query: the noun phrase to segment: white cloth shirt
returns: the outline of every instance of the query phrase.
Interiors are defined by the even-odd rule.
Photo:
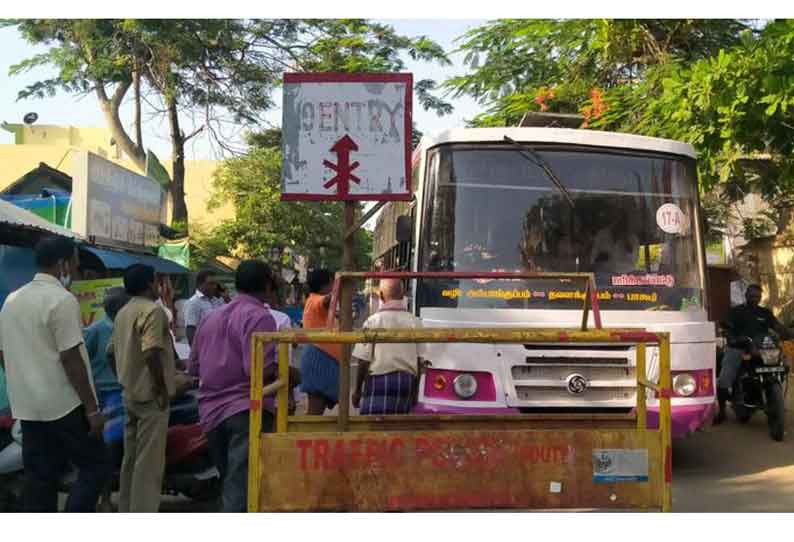
[[[195,294],[188,301],[185,306],[185,327],[198,327],[204,316],[216,308],[224,304],[223,298],[210,298],[206,296],[200,291],[196,290]]]
[[[270,311],[276,323],[277,331],[292,330],[292,325],[290,317],[285,313],[269,308]],[[289,365],[296,368],[299,368],[294,360],[292,344],[289,348]]]
[[[424,345],[407,343],[376,343],[374,350],[374,358],[372,344],[356,344],[351,356],[370,363],[369,370],[369,375],[380,375],[398,371],[406,372],[416,375],[418,374],[418,357],[424,356]],[[369,317],[363,324],[363,328],[376,329],[417,329],[423,327],[421,320],[403,308],[404,304],[400,302],[390,302],[382,305],[380,311]]]
[[[90,384],[94,387],[89,360],[83,341],[80,307],[76,297],[65,289],[55,277],[40,273],[35,275],[32,281],[9,295],[0,313],[0,345],[5,361],[9,400],[13,417],[27,421],[53,421],[64,417],[80,405],[81,401],[67,377],[60,358],[60,353],[79,345]]]
[[[178,356],[180,356],[180,350],[177,346],[178,343],[174,332],[172,326],[174,320],[173,313],[159,297],[155,302],[158,306],[162,308],[167,317],[169,324],[169,330],[175,350]],[[188,359],[186,358],[178,357],[181,359]]]

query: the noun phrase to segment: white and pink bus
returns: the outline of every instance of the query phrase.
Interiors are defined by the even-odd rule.
[[[455,129],[421,141],[413,157],[413,202],[391,204],[382,211],[375,233],[375,256],[382,270],[437,272],[593,272],[596,278],[601,316],[605,327],[640,328],[671,333],[674,398],[672,402],[674,439],[686,436],[712,420],[714,403],[715,328],[706,313],[704,242],[693,147],[676,141],[587,130],[548,128]],[[635,347],[618,345],[545,345],[437,344],[428,346],[429,365],[421,380],[417,413],[494,413],[548,411],[628,411],[636,405]],[[576,327],[581,324],[583,284],[564,280],[415,279],[412,285],[414,310],[427,327],[487,326]],[[649,348],[648,379],[658,382],[658,351]],[[649,394],[649,425],[658,424],[658,400]],[[395,225],[398,214],[402,225],[412,220],[410,240]]]

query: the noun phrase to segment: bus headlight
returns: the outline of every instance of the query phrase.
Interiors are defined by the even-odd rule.
[[[461,399],[468,399],[474,396],[477,392],[478,386],[477,381],[473,375],[465,373],[456,377],[453,382],[454,391]]]
[[[683,373],[676,375],[673,379],[673,389],[676,395],[686,397],[693,395],[697,390],[697,384],[695,378],[688,373]]]

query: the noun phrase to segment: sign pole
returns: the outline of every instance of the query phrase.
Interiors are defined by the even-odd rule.
[[[286,73],[282,90],[283,104],[282,141],[283,159],[281,200],[286,201],[344,201],[342,272],[354,272],[354,233],[388,201],[410,201],[412,197],[412,119],[413,75],[409,73]],[[349,425],[351,381],[350,361],[352,346],[343,344],[340,354],[338,393],[338,431],[346,431]],[[349,331],[353,328],[354,279],[341,280],[339,300],[339,330]],[[358,211],[358,201],[381,202],[362,217]]]
[[[350,365],[351,351],[351,344],[342,344],[342,358],[340,362],[339,393],[339,406],[338,427],[339,431],[346,431],[348,426],[350,405],[350,391],[351,369]],[[344,237],[342,271],[354,271],[354,237],[355,213],[357,205],[355,201],[344,201],[344,227],[343,231],[348,232]],[[352,302],[353,298],[353,280],[342,280],[341,284],[340,305],[340,322],[342,331],[351,331],[353,326]]]

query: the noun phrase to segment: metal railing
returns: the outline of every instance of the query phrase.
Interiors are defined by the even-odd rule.
[[[661,458],[661,490],[654,500],[663,512],[671,511],[672,502],[671,400],[670,345],[669,334],[632,330],[605,329],[584,331],[578,330],[508,328],[426,328],[422,329],[369,329],[345,332],[318,330],[291,331],[254,334],[251,344],[251,390],[248,507],[251,512],[260,510],[261,477],[268,475],[260,470],[262,458],[261,454],[262,400],[267,395],[276,394],[276,433],[289,434],[291,421],[315,419],[318,423],[334,419],[327,416],[312,416],[292,417],[288,415],[289,381],[289,349],[291,344],[326,343],[354,344],[363,343],[492,343],[504,344],[559,343],[612,343],[637,345],[636,356],[637,393],[636,398],[636,431],[644,434],[654,432],[659,437],[646,440],[660,453],[651,456]],[[538,420],[550,418],[544,415],[516,414],[504,416],[437,416],[439,422],[451,427],[466,423],[470,425],[473,419],[484,428],[498,420],[509,421],[517,427],[530,429]],[[278,375],[276,381],[266,386],[263,382],[265,351],[270,344],[277,345]],[[656,344],[659,348],[660,372],[658,385],[648,381],[646,373],[646,353],[648,344]],[[606,432],[606,422],[616,419],[607,415],[587,415],[563,414],[551,417],[561,423],[567,421],[575,426],[577,422],[586,420],[597,428],[602,421]],[[655,431],[647,429],[647,415],[646,392],[650,388],[659,398],[659,428]],[[378,418],[378,422],[391,418],[398,419],[402,428],[424,425],[432,416],[418,415],[414,416],[386,416]],[[357,416],[350,419],[353,428],[370,427],[373,416]],[[322,424],[326,431],[348,431],[348,425],[338,426]],[[350,403],[349,393],[338,398],[340,402]]]

